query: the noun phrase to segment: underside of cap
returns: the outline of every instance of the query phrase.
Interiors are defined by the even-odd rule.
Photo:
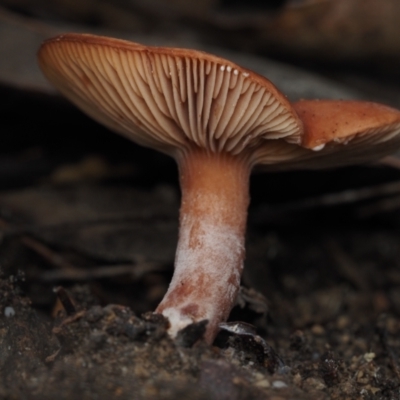
[[[400,111],[370,102],[323,100],[304,100],[291,105],[269,80],[229,61],[200,51],[174,48],[150,47],[127,41],[90,35],[66,34],[46,41],[39,50],[39,63],[45,75],[63,94],[94,119],[138,143],[175,156],[193,147],[216,153],[225,152],[235,155],[245,153],[253,164],[264,164],[268,169],[317,168],[332,167],[367,162],[387,155],[400,146]]]
[[[213,152],[227,152],[238,155],[245,149],[257,148],[261,142],[271,139],[281,139],[293,143],[299,143],[302,132],[302,124],[285,97],[265,78],[221,58],[194,50],[142,46],[138,44],[121,40],[90,35],[67,34],[46,41],[39,50],[39,63],[46,77],[67,97],[91,117],[140,144],[158,149],[166,153],[175,154],[177,150],[195,146]]]

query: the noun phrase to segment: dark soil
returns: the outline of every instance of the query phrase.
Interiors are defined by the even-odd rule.
[[[0,264],[0,398],[9,399],[272,399],[276,400],[369,399],[400,399],[400,210],[393,198],[379,196],[378,189],[399,179],[399,171],[380,166],[354,167],[335,171],[256,174],[252,180],[246,263],[241,294],[230,320],[255,325],[256,332],[246,325],[239,324],[242,334],[231,332],[236,324],[228,324],[211,347],[199,341],[205,325],[192,326],[173,341],[166,335],[166,320],[151,313],[166,289],[172,272],[179,202],[176,167],[168,158],[138,147],[96,125],[62,101],[37,94],[2,88],[2,95],[11,99],[2,128],[2,146],[0,150],[0,227],[1,231]],[[321,204],[323,194],[352,190],[353,196],[347,203],[335,201],[329,206]],[[376,188],[376,195],[358,202],[357,194],[361,187]],[[28,110],[22,119],[20,109]]]

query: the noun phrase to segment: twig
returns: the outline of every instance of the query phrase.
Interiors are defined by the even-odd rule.
[[[138,279],[149,272],[162,270],[167,267],[157,263],[144,263],[132,264],[134,263],[100,266],[88,269],[80,268],[73,265],[57,253],[42,243],[35,239],[28,236],[23,236],[22,239],[23,244],[44,258],[49,263],[59,269],[44,272],[39,279],[43,281],[57,281],[64,280],[81,281],[126,275],[130,275],[132,279]]]
[[[86,314],[86,310],[82,310],[66,318],[57,326],[52,329],[52,333],[57,334],[61,333],[63,326],[71,323],[76,321],[80,319]]]
[[[327,240],[325,243],[326,248],[327,248],[336,264],[338,269],[342,276],[361,290],[367,291],[370,287],[364,275],[360,272],[361,268],[350,258],[339,244],[335,241],[331,240]]]
[[[334,193],[307,199],[292,203],[287,203],[288,206],[293,205],[302,208],[311,208],[315,206],[325,206],[358,202],[359,201],[382,196],[396,194],[400,193],[400,182],[396,181],[394,182],[386,183],[362,188],[346,190],[338,193]]]
[[[76,308],[72,299],[67,292],[63,287],[60,286],[56,288],[55,287],[54,291],[57,295],[57,296],[64,308],[68,316],[72,315],[76,313]]]
[[[400,208],[400,196],[396,196],[387,198],[377,201],[372,204],[367,205],[359,208],[356,215],[360,218],[367,218],[377,214],[390,212],[391,211],[396,210]]]
[[[387,156],[380,160],[379,163],[396,169],[400,169],[400,159],[398,156],[392,155],[391,156]]]
[[[391,367],[399,380],[400,378],[400,368],[398,360],[398,358],[391,347],[388,342],[388,333],[386,329],[381,327],[377,327],[377,332],[379,336],[382,346],[388,355],[390,362]]]
[[[45,358],[45,362],[48,363],[54,362],[56,358],[59,354],[61,350],[61,346],[58,350],[49,356]]]
[[[34,251],[46,260],[50,264],[60,269],[72,271],[78,271],[80,270],[71,264],[57,253],[45,245],[41,242],[31,237],[24,235],[21,239],[22,243],[27,247]]]
[[[99,266],[94,268],[86,269],[75,268],[74,270],[58,270],[46,271],[40,276],[40,280],[45,281],[74,280],[72,281],[84,281],[124,275],[129,275],[133,279],[138,279],[145,275],[146,273],[166,269],[166,267],[160,264],[150,263],[143,263],[139,264],[127,264],[115,265]]]
[[[263,206],[255,213],[256,217],[255,221],[259,223],[274,217],[279,213],[283,214],[287,212],[313,208],[316,207],[326,207],[359,202],[365,200],[381,197],[395,195],[400,193],[400,184],[399,180],[394,182],[386,183],[362,188],[345,190],[341,192],[325,194],[320,196],[303,199],[278,205],[268,205],[268,207]]]

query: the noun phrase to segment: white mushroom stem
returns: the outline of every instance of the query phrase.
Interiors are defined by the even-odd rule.
[[[182,195],[180,214],[179,242],[177,248],[174,274],[167,293],[156,310],[168,318],[170,323],[169,333],[174,337],[178,331],[191,323],[207,319],[208,323],[205,338],[211,344],[218,331],[219,322],[226,321],[235,302],[239,287],[245,252],[244,243],[249,197],[248,193],[250,164],[244,157],[226,154],[192,150],[178,158]]]

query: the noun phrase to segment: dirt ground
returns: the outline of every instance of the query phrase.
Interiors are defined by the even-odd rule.
[[[400,216],[397,183],[400,171],[380,165],[348,168],[334,171],[254,174],[251,184],[252,202],[249,213],[246,265],[241,293],[226,329],[222,330],[212,347],[201,342],[202,324],[190,328],[173,341],[166,334],[166,321],[151,313],[166,289],[171,276],[176,239],[179,194],[175,164],[166,157],[138,147],[96,125],[61,99],[2,86],[1,91],[9,100],[2,129],[8,133],[3,140],[0,158],[0,222],[1,236],[0,259],[0,398],[5,399],[242,399],[307,400],[338,399],[400,399]],[[240,325],[244,334],[231,333],[233,321]]]

